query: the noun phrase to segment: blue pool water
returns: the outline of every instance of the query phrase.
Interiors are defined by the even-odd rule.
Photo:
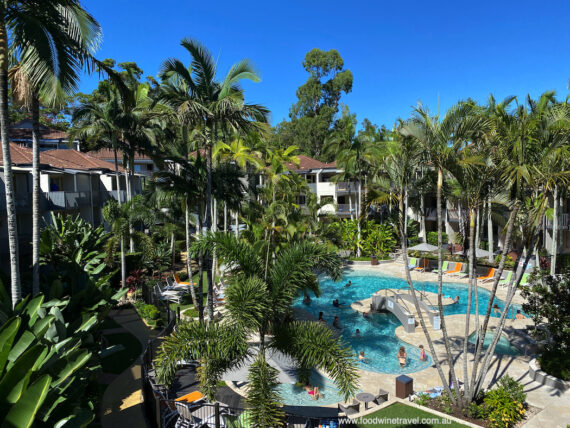
[[[499,339],[495,348],[495,354],[515,356],[522,355],[521,351],[510,343],[508,339],[502,334]],[[485,337],[485,340],[483,346],[484,350],[489,347],[495,335],[489,332]],[[475,332],[469,336],[469,343],[474,344],[476,343]]]
[[[395,329],[401,324],[393,314],[373,314],[366,319],[359,313],[350,308],[351,303],[371,297],[376,291],[384,289],[401,289],[409,287],[404,279],[372,272],[349,270],[344,273],[342,281],[336,282],[327,277],[320,278],[321,298],[312,298],[312,303],[305,305],[300,297],[293,305],[309,312],[317,318],[320,311],[324,312],[324,320],[331,325],[334,318],[338,314],[341,326],[340,332],[342,339],[350,345],[355,353],[355,358],[360,351],[364,351],[367,361],[359,364],[363,369],[382,373],[403,374],[422,370],[432,365],[432,360],[428,353],[427,361],[420,361],[418,345],[412,346],[398,339],[395,334]],[[444,307],[444,314],[466,314],[467,284],[443,283],[443,294],[449,297],[459,296],[459,303]],[[479,287],[479,313],[484,315],[490,296],[490,291]],[[437,293],[437,283],[414,281],[415,289]],[[400,368],[396,355],[401,345],[405,347],[407,354],[407,366]],[[514,318],[518,306],[511,304],[509,318]],[[346,305],[336,308],[331,304],[335,298]],[[354,333],[357,328],[361,330],[361,338],[355,337]],[[496,299],[499,308],[503,310],[504,302]],[[348,280],[352,281],[352,286],[344,287]],[[427,343],[421,343],[428,352]],[[472,313],[476,312],[472,303]]]
[[[344,399],[332,381],[316,372],[313,372],[310,378],[310,384],[313,386],[318,386],[323,397],[315,401],[309,393],[301,387],[291,384],[280,384],[277,389],[284,401],[287,405],[304,406],[326,405],[345,401]]]

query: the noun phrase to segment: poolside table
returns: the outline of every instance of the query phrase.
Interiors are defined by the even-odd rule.
[[[356,395],[356,399],[361,402],[364,402],[365,406],[365,410],[369,409],[368,408],[368,403],[374,400],[375,399],[375,395],[370,393],[363,392]]]

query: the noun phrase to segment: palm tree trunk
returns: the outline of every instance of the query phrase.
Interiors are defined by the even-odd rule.
[[[207,154],[206,165],[207,176],[205,206],[205,226],[207,230],[211,230],[212,222],[212,144],[214,144],[215,136],[216,135],[215,130],[212,130],[212,138],[206,149]],[[207,272],[208,287],[207,302],[207,316],[209,321],[212,321],[214,317],[213,298],[213,279],[211,273],[211,259],[208,259],[206,268]]]
[[[116,144],[113,144],[114,159],[115,169],[115,173],[117,189],[117,195],[118,205],[121,206],[122,202],[121,191],[120,180],[120,176],[118,166],[118,162]]]
[[[235,215],[235,234],[236,238],[239,237],[239,212],[240,211],[236,210]]]
[[[175,234],[174,229],[171,233],[171,267],[173,271],[175,267],[176,252],[175,251],[176,247],[175,242]]]
[[[443,182],[443,172],[441,167],[438,168],[437,191],[437,211],[438,233],[438,294],[437,298],[438,304],[438,308],[440,319],[444,345],[446,351],[450,374],[454,387],[457,399],[452,397],[452,402],[459,405],[462,401],[456,376],[450,346],[450,342],[446,326],[445,318],[443,312],[442,269],[442,212],[441,197]]]
[[[422,237],[422,241],[423,243],[427,243],[427,235],[425,221],[425,197],[423,193],[420,196],[420,229]]]
[[[8,240],[10,259],[11,289],[11,297],[13,307],[21,298],[21,287],[20,282],[19,259],[17,221],[14,197],[14,188],[9,141],[9,122],[8,111],[9,107],[8,96],[8,63],[9,59],[8,44],[8,36],[3,12],[0,18],[0,137],[2,141],[4,179],[5,189]]]
[[[39,264],[40,221],[41,212],[40,211],[40,164],[39,141],[40,136],[39,117],[39,100],[35,91],[32,95],[31,107],[32,121],[32,172],[33,181],[32,200],[32,274],[33,278],[32,283],[32,290],[34,296],[40,292]]]
[[[406,278],[411,291],[416,311],[418,313],[420,324],[426,338],[430,352],[437,370],[443,383],[445,389],[450,397],[453,397],[447,381],[440,361],[435,351],[433,341],[426,325],[422,310],[421,310],[414,285],[410,273],[407,252],[407,238],[404,227],[405,221],[405,215],[404,200],[406,189],[403,189],[402,193],[399,198],[399,227],[403,261]]]
[[[489,262],[493,262],[494,258],[493,252],[494,246],[493,224],[492,217],[492,206],[490,196],[487,202],[487,221],[488,243],[488,250],[491,254],[489,256]]]
[[[519,205],[515,204],[509,218],[501,260],[498,267],[493,284],[481,330],[481,337],[475,351],[470,388],[466,388],[467,395],[466,397],[467,401],[471,401],[479,392],[481,385],[476,383],[479,366],[482,355],[483,346],[489,322],[494,299],[500,278],[503,272],[507,254],[510,247],[516,217],[519,210]]]
[[[204,320],[203,290],[203,270],[205,261],[203,252],[200,252],[198,262],[198,291],[197,295],[198,305],[199,322],[203,322]],[[202,233],[203,222],[202,219],[201,211],[199,211],[198,221],[199,225],[199,229],[198,233],[199,237]]]
[[[125,287],[126,285],[126,268],[125,245],[125,241],[124,237],[120,237],[121,257],[121,288]]]
[[[351,220],[355,219],[352,211],[352,187],[349,181],[348,185],[349,191],[349,199],[348,197],[349,203],[349,208],[350,216]]]
[[[469,271],[468,294],[466,314],[466,319],[464,333],[463,347],[464,361],[463,368],[464,384],[469,385],[468,374],[468,359],[469,361],[468,347],[470,330],[471,308],[473,292],[473,284],[476,280],[475,275],[474,258],[475,260],[475,243],[474,239],[475,231],[475,209],[471,209],[469,218],[470,222],[469,237],[470,246],[469,259]],[[474,317],[478,318],[477,312]],[[480,333],[476,332],[477,336]]]
[[[558,231],[559,203],[558,199],[559,189],[557,184],[554,188],[553,201],[553,220],[552,233],[551,256],[551,261],[550,274],[553,275],[556,273],[557,256],[558,248]]]
[[[361,257],[361,223],[360,225],[361,217],[361,213],[362,191],[362,186],[361,177],[359,173],[359,177],[358,184],[359,182],[358,196],[358,200],[356,216],[357,224],[357,257]]]
[[[118,165],[117,149],[117,145],[116,140],[113,144],[114,159],[115,169],[115,175],[117,187],[117,199],[119,207],[122,205],[122,201],[120,181],[120,175]],[[124,238],[122,235],[120,238],[120,246],[121,270],[121,282],[123,288],[126,283],[126,264]]]
[[[185,197],[185,230],[186,246],[187,258],[186,256],[187,271],[190,284],[190,291],[194,307],[198,309],[198,304],[195,290],[193,282],[193,275],[191,265],[190,238],[189,208],[188,197]]]
[[[476,210],[476,223],[475,242],[475,247],[476,249],[480,248],[480,232],[481,218],[481,214],[479,206]]]
[[[224,202],[224,233],[227,233],[228,229],[228,211],[227,204],[228,203]]]

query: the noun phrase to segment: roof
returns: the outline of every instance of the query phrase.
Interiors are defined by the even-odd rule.
[[[94,151],[87,152],[89,156],[99,159],[106,160],[114,162],[114,151],[111,149],[104,149],[106,148]],[[148,155],[136,152],[135,155],[135,160],[152,160]],[[123,153],[121,150],[117,150],[117,158],[121,161],[123,157]]]
[[[32,140],[32,124],[30,119],[25,119],[21,121],[13,124],[12,124],[9,131],[10,139],[19,140]],[[41,125],[40,126],[40,139],[47,140],[67,140],[68,136],[66,132],[54,129]]]
[[[114,164],[96,158],[84,153],[70,149],[54,149],[40,152],[40,164],[44,165],[48,165],[53,168],[80,170],[84,171],[97,170],[107,170],[114,171]],[[12,164],[16,166],[31,166],[33,161],[32,156],[32,150],[21,146],[13,142],[9,144]],[[0,145],[0,165],[3,164],[2,150]],[[119,171],[124,171],[120,166]]]
[[[327,168],[336,169],[336,162],[326,163],[320,161],[316,159],[311,158],[305,155],[298,155],[299,165],[295,165],[290,163],[287,164],[288,168],[293,171],[308,171],[314,169],[325,169]]]

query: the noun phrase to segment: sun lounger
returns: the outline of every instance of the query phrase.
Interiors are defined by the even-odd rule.
[[[502,279],[498,282],[499,285],[504,286],[508,286],[509,282],[510,283],[513,273],[513,271],[507,271],[507,275],[506,278]]]
[[[184,285],[188,286],[192,285],[191,282],[187,282],[181,281],[177,273],[175,271],[174,275],[174,279],[177,285]]]
[[[358,413],[359,413],[360,409],[360,403],[354,399],[353,404],[347,406],[341,405],[343,404],[338,403],[338,410],[343,413],[348,417],[349,417]]]
[[[416,268],[417,266],[417,258],[410,258],[409,260],[409,264],[408,266],[409,270],[412,270]]]
[[[427,259],[420,259],[420,266],[415,267],[413,270],[421,272],[425,272],[426,270],[429,266],[429,260]]]
[[[166,281],[167,285],[164,290],[167,291],[175,291],[179,292],[184,293],[189,291],[189,286],[187,285],[181,285],[174,282],[170,277],[166,277]]]
[[[442,272],[445,273],[448,267],[449,263],[449,261],[443,261],[442,266]],[[439,269],[434,269],[430,272],[435,273],[439,273]]]
[[[454,268],[443,272],[445,274],[453,274],[460,273],[462,268],[462,263],[458,262],[456,262]]]
[[[483,282],[488,282],[493,280],[494,278],[495,272],[495,268],[489,268],[487,274],[483,276],[477,278],[477,280],[481,280]]]
[[[530,277],[530,274],[528,273],[524,273],[522,277],[519,285],[528,285],[528,281]]]
[[[373,402],[379,405],[387,401],[388,401],[389,393],[386,391],[380,388],[378,393],[374,399]]]

